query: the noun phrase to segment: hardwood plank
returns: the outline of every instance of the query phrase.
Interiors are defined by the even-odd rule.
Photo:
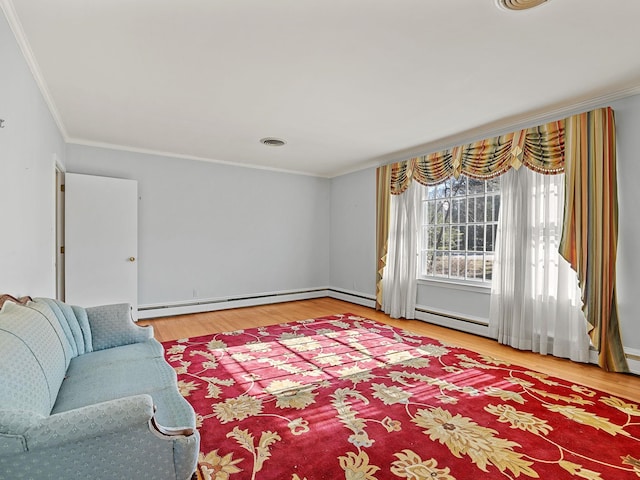
[[[391,319],[388,315],[370,308],[326,297],[315,299],[275,304],[144,320],[139,321],[139,325],[153,325],[156,339],[161,342],[247,328],[257,327],[342,313],[352,313],[411,331],[518,365],[632,400],[636,402],[640,402],[640,376],[607,372],[594,365],[577,363],[569,360],[522,351],[499,344],[494,340],[430,324],[424,321]]]

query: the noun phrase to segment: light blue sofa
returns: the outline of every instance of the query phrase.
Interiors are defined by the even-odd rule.
[[[154,339],[152,327],[140,327],[131,321],[128,304],[111,305],[85,309],[49,299],[39,298],[24,305],[6,302],[0,312],[0,479],[80,479],[87,480],[110,479],[189,479],[195,471],[199,446],[194,410],[179,393],[175,372],[164,359],[162,345]]]

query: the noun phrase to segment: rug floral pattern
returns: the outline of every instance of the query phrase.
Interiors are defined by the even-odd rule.
[[[636,403],[549,376],[351,314],[331,316],[164,343],[166,357],[178,374],[180,391],[195,408],[201,437],[199,473],[204,480],[311,480],[320,479],[372,480],[395,479],[424,480],[512,479],[516,478],[616,480],[640,477],[640,408]]]

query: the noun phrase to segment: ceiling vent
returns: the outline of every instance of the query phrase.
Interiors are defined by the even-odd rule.
[[[268,137],[260,139],[260,142],[265,145],[270,146],[277,147],[285,145],[287,143],[283,140],[278,138],[271,137]]]
[[[530,9],[548,2],[550,0],[497,0],[498,7],[508,10],[523,10]]]

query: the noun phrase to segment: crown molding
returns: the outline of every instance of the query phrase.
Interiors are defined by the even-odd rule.
[[[325,175],[318,174],[302,171],[290,170],[260,165],[221,160],[193,155],[183,154],[173,152],[156,150],[111,143],[86,140],[77,138],[67,138],[65,140],[68,145],[76,145],[114,150],[179,159],[212,163],[236,167],[255,169],[287,174],[323,178],[331,178]]]
[[[20,49],[49,110],[64,140],[67,141],[68,137],[67,131],[51,94],[41,73],[40,68],[24,32],[22,25],[18,17],[14,6],[11,0],[0,0],[0,7],[13,33],[17,43]]]

